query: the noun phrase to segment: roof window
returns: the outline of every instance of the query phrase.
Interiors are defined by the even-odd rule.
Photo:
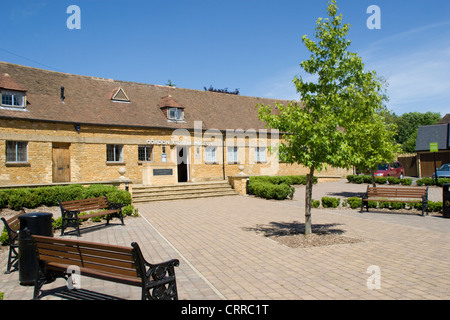
[[[24,108],[25,108],[26,105],[25,100],[25,92],[19,91],[5,90],[1,90],[1,106],[3,107]]]

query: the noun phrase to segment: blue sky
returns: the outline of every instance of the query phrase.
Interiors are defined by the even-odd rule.
[[[310,56],[301,41],[302,35],[313,36],[317,17],[326,17],[326,0],[146,0],[86,0],[82,1],[48,0],[2,0],[0,60],[13,63],[63,72],[121,80],[164,85],[170,80],[178,87],[201,90],[205,87],[227,88],[231,91],[238,88],[243,95],[285,99],[299,99],[292,81],[295,75],[304,75],[299,64]],[[409,0],[337,0],[344,22],[352,24],[348,37],[352,42],[350,50],[361,55],[367,70],[374,70],[388,81],[388,108],[398,115],[408,112],[439,112],[442,116],[450,112],[450,0]],[[81,29],[68,29],[66,23],[70,15],[66,12],[69,5],[78,5],[81,11]],[[371,15],[366,12],[369,5],[377,5],[381,11],[381,29],[367,29],[366,21]]]

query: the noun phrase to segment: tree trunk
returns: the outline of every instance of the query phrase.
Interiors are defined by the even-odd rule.
[[[314,167],[310,167],[310,172],[311,173],[307,174],[306,185],[305,206],[305,235],[308,235],[312,233],[311,211],[312,203],[312,193],[314,177]]]
[[[376,187],[375,177],[374,174],[374,170],[371,170],[371,174],[372,182],[373,187]]]

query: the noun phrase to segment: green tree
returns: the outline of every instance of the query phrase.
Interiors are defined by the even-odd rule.
[[[418,127],[420,126],[433,125],[438,123],[441,118],[440,113],[432,112],[421,113],[417,112],[411,112],[409,113],[405,113],[400,116],[394,116],[394,121],[398,127],[398,133],[395,138],[397,142],[401,144],[403,152],[408,152],[410,153],[415,152],[415,148],[417,136]]]
[[[394,161],[397,154],[401,151],[400,145],[396,142],[394,138],[396,134],[396,125],[388,122],[385,118],[388,113],[386,109],[382,109],[373,114],[369,122],[365,122],[362,126],[354,126],[348,133],[349,143],[351,146],[354,158],[353,165],[360,170],[370,172],[373,186],[375,186],[375,178],[374,173],[377,169],[378,164]]]
[[[315,76],[318,80],[314,82],[304,81],[301,76],[297,76],[293,81],[298,92],[301,96],[301,104],[291,100],[287,105],[275,104],[276,111],[270,106],[259,106],[259,117],[270,128],[278,129],[282,134],[282,140],[279,146],[279,154],[283,161],[290,163],[297,163],[309,168],[305,196],[305,235],[311,234],[311,204],[314,173],[319,172],[328,166],[348,168],[355,162],[354,147],[350,139],[359,137],[357,128],[362,128],[371,121],[383,99],[381,94],[382,84],[377,78],[375,72],[366,72],[361,59],[357,54],[347,51],[351,41],[346,38],[350,25],[342,23],[342,15],[337,15],[337,5],[335,0],[329,0],[327,10],[329,18],[319,18],[316,23],[315,35],[316,41],[309,39],[306,35],[302,37],[302,41],[311,54],[310,59],[303,61],[300,65],[305,72]]]

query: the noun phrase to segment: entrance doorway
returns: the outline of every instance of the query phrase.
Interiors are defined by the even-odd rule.
[[[178,182],[186,182],[189,180],[188,159],[188,148],[186,147],[177,147],[177,164],[178,178]]]
[[[70,182],[70,153],[69,149],[71,144],[65,143],[53,143],[52,149],[53,159],[53,182]]]

